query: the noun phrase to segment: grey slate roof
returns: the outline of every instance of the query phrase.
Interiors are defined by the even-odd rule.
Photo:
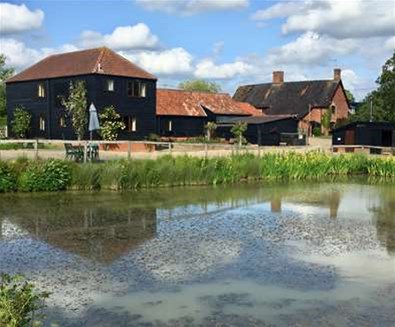
[[[284,82],[280,84],[269,83],[252,85],[240,86],[237,90],[233,98],[237,101],[246,102],[258,108],[266,109],[263,112],[268,115],[280,115],[289,114],[296,115],[300,118],[306,115],[309,111],[309,106],[314,107],[326,107],[330,106],[332,99],[337,88],[341,83],[341,81],[329,80],[318,80],[316,81]]]

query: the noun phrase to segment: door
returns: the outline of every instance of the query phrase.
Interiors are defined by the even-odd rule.
[[[345,145],[354,145],[355,143],[355,130],[346,130],[345,135]]]

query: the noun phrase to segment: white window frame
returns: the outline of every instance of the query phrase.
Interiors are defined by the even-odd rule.
[[[45,92],[46,94],[45,90],[46,92],[45,88],[45,84],[43,83],[39,83],[38,85],[37,94],[39,98],[45,98]]]
[[[108,92],[114,92],[115,90],[115,83],[114,79],[107,79],[106,82],[105,86],[105,90]]]
[[[132,132],[136,132],[137,130],[137,121],[136,117],[130,117],[131,121],[131,130]]]
[[[46,122],[44,117],[42,116],[40,116],[39,119],[39,127],[40,131],[45,131],[46,126]]]
[[[173,131],[173,127],[172,120],[169,120],[168,123],[168,127],[167,125],[168,129],[168,132],[172,132]]]

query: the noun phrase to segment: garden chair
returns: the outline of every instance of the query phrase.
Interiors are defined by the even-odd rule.
[[[83,160],[83,156],[84,156],[82,148],[79,146],[73,146],[72,144],[66,143],[63,145],[65,146],[66,154],[66,159],[73,160],[78,162]]]

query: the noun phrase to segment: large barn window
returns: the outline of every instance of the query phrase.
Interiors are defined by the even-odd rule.
[[[39,98],[45,98],[45,84],[43,83],[39,83],[38,85],[37,94]]]
[[[129,83],[128,81],[127,88],[128,96],[131,97],[146,97],[146,83],[138,81],[130,81]]]
[[[114,84],[114,80],[112,79],[107,79],[105,83],[105,91],[112,92],[114,92],[115,89]]]

